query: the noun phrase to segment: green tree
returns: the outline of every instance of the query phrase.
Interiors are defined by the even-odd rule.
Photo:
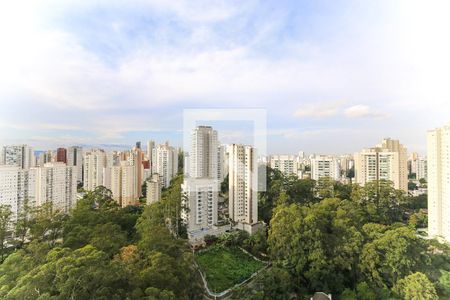
[[[392,287],[398,280],[411,273],[427,267],[430,263],[430,259],[427,253],[427,243],[416,235],[415,230],[405,226],[398,226],[385,231],[381,236],[375,237],[375,239],[365,244],[361,253],[360,268],[362,272],[369,281],[379,287]]]
[[[95,226],[90,237],[90,244],[96,248],[110,255],[116,254],[127,242],[126,233],[124,233],[119,225],[111,223],[107,223],[105,224],[99,224]]]
[[[412,191],[413,190],[417,190],[418,188],[417,184],[411,181],[409,181],[408,184],[408,190]]]
[[[19,280],[14,288],[10,290],[6,297],[8,299],[35,299],[39,298],[70,299],[123,299],[125,295],[126,280],[120,276],[121,272],[117,267],[111,264],[106,254],[89,245],[73,251],[68,248],[54,248],[47,255],[43,264],[32,270]]]
[[[327,177],[322,177],[318,180],[317,185],[317,193],[319,198],[322,199],[327,198],[331,198],[335,197],[334,182],[333,178]]]
[[[298,203],[302,204],[311,203],[315,202],[315,198],[316,182],[311,179],[299,179],[296,175],[292,175],[285,178],[284,181],[284,189],[290,200],[290,203]]]
[[[271,257],[279,264],[290,270],[301,284],[307,286],[310,291],[327,290],[339,293],[348,285],[355,281],[357,260],[362,242],[362,235],[357,229],[353,220],[344,208],[346,203],[338,199],[324,199],[319,203],[308,206],[302,206],[295,204],[280,208],[275,214],[271,221],[268,240]]]
[[[72,210],[70,218],[64,223],[63,230],[63,234],[64,246],[74,249],[83,247],[89,243],[97,225],[108,224],[108,223],[120,226],[120,232],[126,233],[127,241],[131,242],[137,239],[135,225],[141,213],[141,208],[133,206],[128,206],[122,209],[112,198],[111,192],[103,187],[99,187],[91,192],[87,192],[85,196],[77,202],[76,207]]]
[[[409,275],[402,279],[397,282],[393,288],[393,290],[397,295],[403,299],[408,300],[430,300],[439,299],[433,284],[424,273],[416,272],[416,273]]]
[[[147,196],[147,180],[145,180],[141,187],[141,191],[142,197],[140,197],[145,199]]]
[[[439,279],[437,283],[437,288],[439,289],[440,293],[442,296],[442,298],[450,298],[450,270],[438,270],[440,271],[440,275]]]
[[[271,268],[263,271],[255,278],[255,280],[248,285],[236,291],[235,296],[236,299],[251,300],[280,300],[289,299],[294,292],[293,280],[289,272],[284,269],[276,267]]]
[[[374,290],[365,282],[361,282],[360,284],[359,282],[356,288],[357,299],[360,300],[376,300],[377,298],[377,296]]]
[[[34,241],[27,245],[26,249],[19,249],[8,256],[2,264],[0,264],[0,299],[7,299],[7,295],[16,285],[20,279],[25,277],[29,272],[39,267],[45,260],[46,256],[50,249],[50,245]]]
[[[9,205],[0,205],[0,251],[1,259],[0,263],[4,262],[4,257],[8,249],[8,245],[10,241],[11,229],[12,222],[11,217],[12,219],[12,213],[11,209]]]
[[[243,247],[248,251],[254,255],[259,257],[261,253],[267,253],[267,234],[265,229],[261,229],[243,241]]]
[[[138,221],[136,226],[140,238],[137,246],[137,252],[131,262],[126,262],[126,266],[134,263],[135,267],[132,273],[138,274],[137,280],[141,289],[151,286],[161,290],[169,288],[178,297],[176,299],[185,298],[198,292],[198,288],[196,274],[192,269],[193,263],[193,256],[186,244],[181,240],[176,238],[165,225],[165,212],[166,200],[161,201],[145,207],[144,211]]]
[[[177,171],[178,175],[179,175],[183,174],[184,166],[184,153],[183,151],[179,151],[178,154],[178,173]]]
[[[62,236],[63,227],[64,223],[67,218],[66,214],[58,210],[54,210],[51,202],[50,202],[38,207],[37,207],[32,210],[29,228],[29,238],[32,240],[47,241],[53,246]]]
[[[404,191],[394,189],[392,182],[384,180],[367,182],[363,188],[357,185],[354,186],[351,196],[352,200],[365,210],[371,222],[387,224],[391,224],[402,220],[402,214],[401,205],[406,201]]]
[[[259,193],[258,202],[258,215],[264,222],[269,223],[272,216],[272,212],[276,205],[276,201],[279,197],[281,193],[284,189],[283,184],[284,177],[280,171],[266,167],[266,180],[267,178],[266,186],[266,190]]]
[[[14,241],[16,248],[22,248],[24,245],[30,230],[32,223],[32,216],[33,210],[31,206],[29,205],[27,199],[23,205],[22,209],[18,213],[14,228]]]

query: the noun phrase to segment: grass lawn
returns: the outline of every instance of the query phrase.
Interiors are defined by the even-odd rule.
[[[201,269],[205,273],[209,289],[214,292],[221,292],[243,281],[251,276],[255,272],[262,268],[265,264],[254,259],[238,248],[226,247],[214,247],[196,254],[196,260]]]

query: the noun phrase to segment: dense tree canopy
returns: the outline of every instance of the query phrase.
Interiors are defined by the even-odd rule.
[[[244,248],[257,257],[270,262],[269,267],[248,283],[232,291],[232,298],[245,299],[308,299],[314,292],[321,291],[332,294],[335,299],[433,299],[450,297],[450,249],[448,245],[422,238],[416,229],[426,226],[426,196],[413,197],[394,189],[391,182],[383,181],[370,183],[363,187],[353,184],[343,184],[324,177],[317,181],[282,175],[279,171],[267,168],[267,190],[259,194],[259,216],[268,226],[251,236],[244,232],[230,232],[218,237],[207,237],[207,242]],[[86,193],[73,210],[67,215],[53,209],[50,204],[39,207],[31,207],[26,204],[13,223],[10,207],[0,206],[0,238],[3,242],[0,249],[3,262],[0,266],[0,299],[201,299],[204,292],[201,279],[195,268],[194,257],[187,244],[186,231],[180,218],[182,175],[173,179],[170,188],[162,190],[162,200],[149,206],[130,206],[122,208],[112,198],[111,191],[101,187]]]
[[[110,191],[102,187],[86,194],[68,216],[53,210],[49,205],[27,211],[28,217],[19,220],[16,249],[0,266],[0,298],[6,299],[191,299],[202,293],[199,291],[198,278],[193,270],[193,257],[185,241],[176,239],[165,223],[171,216],[174,193],[180,189],[178,180],[171,188],[166,191],[161,201],[145,208],[135,207],[122,208],[112,199]]]

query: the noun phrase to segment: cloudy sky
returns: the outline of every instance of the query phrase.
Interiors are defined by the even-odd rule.
[[[252,1],[163,1],[159,0],[135,1],[71,1],[51,0],[29,1],[14,0],[0,3],[0,144],[27,143],[41,149],[73,144],[97,145],[101,144],[130,145],[137,140],[171,140],[174,144],[181,145],[182,114],[185,108],[267,108],[269,152],[294,153],[298,151],[329,153],[351,152],[376,144],[384,137],[398,138],[411,150],[425,153],[427,130],[450,122],[450,3],[446,1],[354,1],[350,0],[308,1]],[[239,133],[229,130],[225,135],[238,137]]]

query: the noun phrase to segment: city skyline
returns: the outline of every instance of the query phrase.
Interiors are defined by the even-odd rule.
[[[275,299],[348,300],[375,299],[423,300],[450,299],[450,90],[448,83],[450,64],[450,0],[394,0],[171,0],[13,0],[0,3],[0,299],[181,299]]]
[[[410,151],[425,153],[427,130],[441,126],[447,122],[448,109],[445,100],[449,95],[444,78],[450,64],[447,54],[450,44],[445,37],[447,3],[439,1],[425,7],[418,2],[401,2],[381,1],[369,4],[352,1],[336,1],[332,3],[262,2],[257,1],[198,3],[190,5],[185,2],[137,1],[123,9],[117,2],[101,1],[86,3],[51,1],[5,3],[0,13],[2,36],[0,82],[0,144],[27,143],[41,150],[74,144],[87,145],[110,144],[129,145],[138,140],[170,140],[176,147],[181,145],[182,112],[184,108],[264,108],[268,110],[268,153],[295,153],[299,150],[327,154],[331,144],[337,153],[351,153],[387,137],[401,140]]]

